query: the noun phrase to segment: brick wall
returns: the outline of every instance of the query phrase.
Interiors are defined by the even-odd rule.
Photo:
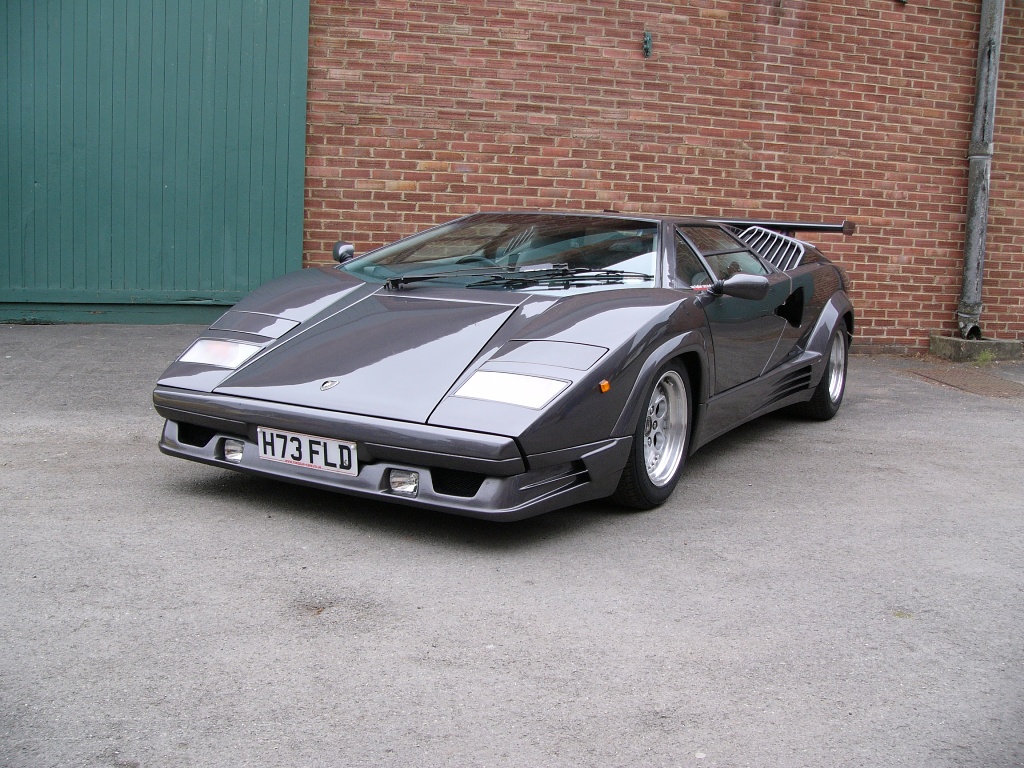
[[[389,0],[312,0],[311,17],[305,245],[307,263],[329,260],[330,246],[341,236],[364,250],[461,214],[482,209],[539,208],[628,211],[857,221],[857,236],[815,238],[852,275],[862,349],[922,350],[932,329],[953,332],[961,278],[969,139],[980,2],[859,0],[841,3],[798,0],[643,2],[639,0],[404,2]],[[990,337],[1023,338],[1024,112],[1024,11],[1018,2],[1007,3],[982,328]],[[653,35],[652,57],[643,57],[643,31]]]
[[[983,292],[984,310],[982,317],[982,328],[986,335],[1006,339],[1024,339],[1024,4],[1018,0],[1009,0],[1006,4],[997,107],[997,125],[993,163],[990,212]]]

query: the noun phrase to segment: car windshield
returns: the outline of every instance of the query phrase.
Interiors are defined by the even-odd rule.
[[[575,285],[592,286],[596,282],[583,276],[607,270],[620,273],[617,279],[603,281],[604,286],[654,280],[658,244],[658,224],[654,221],[616,217],[576,215],[508,213],[494,214],[483,213],[466,217],[371,252],[340,267],[370,282],[385,282],[392,286],[428,280],[478,288],[551,288],[551,282],[537,279],[554,269],[561,285],[567,286],[566,276]],[[485,279],[491,275],[506,276],[519,273],[534,274],[530,280]]]

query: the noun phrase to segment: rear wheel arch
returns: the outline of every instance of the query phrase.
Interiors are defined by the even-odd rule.
[[[805,415],[813,419],[822,421],[831,419],[836,415],[842,403],[846,387],[849,348],[852,334],[845,316],[840,318],[831,334],[825,355],[822,375],[809,400],[801,404],[800,409]]]
[[[702,364],[700,356],[695,351],[690,351],[677,356],[676,361],[687,374],[690,380],[691,393],[693,406],[702,402],[706,399],[707,385],[704,379],[704,373],[706,369]]]
[[[846,326],[848,336],[852,338],[854,334],[854,316],[852,311],[847,311],[842,318],[842,322],[844,322]]]

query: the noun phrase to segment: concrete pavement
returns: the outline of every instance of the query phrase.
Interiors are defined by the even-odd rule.
[[[939,384],[911,371],[944,366],[914,359],[854,357],[843,411],[826,425],[772,415],[718,440],[692,458],[680,487],[664,508],[636,515],[597,502],[506,526],[411,510],[261,480],[165,457],[155,447],[161,424],[148,399],[157,374],[197,333],[193,326],[0,326],[0,580],[0,766],[559,766],[1024,766],[1024,397],[985,397]],[[981,373],[1024,385],[1024,366],[999,365]]]

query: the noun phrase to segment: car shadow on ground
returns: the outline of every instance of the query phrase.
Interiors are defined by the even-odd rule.
[[[505,522],[473,518],[369,499],[360,498],[257,476],[250,476],[228,471],[215,474],[206,471],[201,476],[175,481],[174,492],[185,496],[202,497],[221,507],[225,505],[245,508],[255,515],[285,516],[312,521],[329,529],[336,526],[364,530],[383,537],[420,538],[431,543],[493,551],[530,547],[541,542],[581,533],[590,525],[613,521],[625,513],[606,501],[582,504],[519,521]]]

